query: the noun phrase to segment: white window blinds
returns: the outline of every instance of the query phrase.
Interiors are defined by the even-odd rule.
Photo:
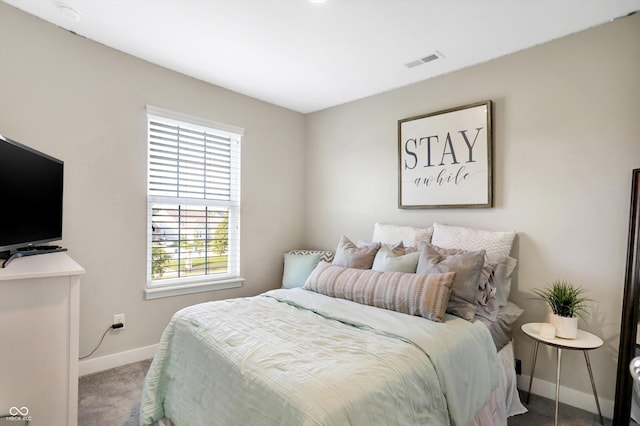
[[[197,281],[234,278],[239,276],[240,148],[241,129],[232,129],[228,126],[201,120],[162,110],[148,108],[148,285],[172,285]]]

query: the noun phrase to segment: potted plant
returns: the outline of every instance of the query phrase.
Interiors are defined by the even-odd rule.
[[[584,296],[585,290],[580,287],[576,287],[571,283],[566,281],[558,280],[553,282],[546,289],[534,289],[533,291],[538,297],[549,305],[552,313],[550,321],[556,328],[556,336],[562,338],[575,339],[577,335],[578,318],[583,319],[588,313],[586,309],[588,303],[592,300]]]

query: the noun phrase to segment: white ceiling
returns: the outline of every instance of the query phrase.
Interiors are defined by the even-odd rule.
[[[328,0],[320,5],[306,0],[2,0],[7,3],[75,33],[156,64],[231,90],[303,113],[311,112],[365,97],[483,62],[601,24],[640,9],[640,0]],[[443,54],[440,59],[408,69],[405,64],[436,52]],[[59,4],[69,6],[82,15],[82,20],[74,21],[60,11]]]

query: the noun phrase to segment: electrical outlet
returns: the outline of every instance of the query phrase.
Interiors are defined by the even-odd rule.
[[[122,324],[122,328],[125,328],[125,314],[115,314],[113,317],[113,324]]]

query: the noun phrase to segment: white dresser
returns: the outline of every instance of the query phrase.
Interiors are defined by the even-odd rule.
[[[86,271],[64,252],[17,258],[0,271],[0,416],[12,416],[10,420],[29,418],[32,426],[65,426],[77,424],[78,392],[79,277]],[[17,425],[23,422],[10,422]],[[4,423],[6,419],[0,419]]]

